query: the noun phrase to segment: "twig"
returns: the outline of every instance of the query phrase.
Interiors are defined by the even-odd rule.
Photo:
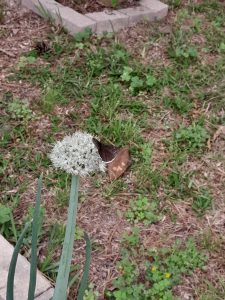
[[[5,50],[1,48],[0,47],[0,52],[1,52],[9,56],[10,57],[15,58],[15,55],[11,53],[10,52]]]

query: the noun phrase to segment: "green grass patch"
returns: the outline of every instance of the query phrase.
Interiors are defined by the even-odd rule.
[[[139,196],[136,200],[131,200],[130,203],[130,207],[127,211],[125,215],[126,215],[127,220],[133,223],[142,222],[146,225],[148,225],[152,223],[154,223],[160,220],[160,216],[158,207],[159,205],[157,201],[148,199],[148,198],[143,196]]]
[[[134,299],[138,299],[142,300],[147,299],[162,299],[171,300],[176,299],[171,290],[174,285],[181,283],[183,275],[191,275],[195,269],[203,267],[206,261],[205,255],[198,251],[194,240],[190,239],[183,246],[179,241],[169,248],[161,249],[157,251],[147,251],[149,257],[152,262],[147,259],[143,260],[141,264],[137,264],[134,259],[135,252],[134,254],[127,248],[122,250],[123,256],[122,260],[118,263],[118,269],[121,275],[113,282],[114,288],[114,292],[107,292],[107,299],[114,299],[118,300],[127,299],[129,300]],[[139,246],[139,241],[138,237],[139,233],[136,229],[130,236],[126,236],[125,241],[125,245],[128,241],[129,246]]]

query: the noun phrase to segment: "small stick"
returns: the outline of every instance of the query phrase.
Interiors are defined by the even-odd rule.
[[[0,47],[0,52],[1,52],[9,56],[10,57],[15,58],[15,55],[11,53],[10,52],[5,50],[1,48]]]

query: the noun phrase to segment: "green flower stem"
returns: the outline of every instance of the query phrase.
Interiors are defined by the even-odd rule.
[[[68,213],[68,217],[65,236],[62,253],[60,261],[59,269],[57,277],[55,290],[54,293],[53,300],[66,300],[67,294],[67,288],[69,276],[71,260],[72,258],[73,247],[75,235],[76,217],[77,211],[78,197],[78,193],[79,177],[74,175],[72,177],[70,196]]]
[[[41,199],[42,178],[42,173],[38,181],[38,186],[37,191],[36,202],[34,211],[33,215],[32,234],[32,240],[31,259],[30,278],[28,294],[28,300],[33,300],[35,296],[36,281],[37,271],[37,253],[38,233],[39,227]]]

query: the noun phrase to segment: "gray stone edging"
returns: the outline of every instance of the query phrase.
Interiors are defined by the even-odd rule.
[[[16,268],[14,284],[14,300],[22,300],[27,299],[29,283],[29,279],[30,265],[26,258],[19,254]],[[6,300],[6,292],[8,271],[14,247],[6,240],[0,234],[0,300]],[[45,278],[41,272],[37,271],[37,278],[35,294],[35,300],[49,300],[53,295],[54,290],[51,285],[49,281]]]
[[[132,26],[143,19],[151,21],[162,19],[167,15],[169,6],[157,0],[140,0],[140,6],[116,10],[106,10],[99,12],[88,13],[83,15],[68,7],[62,5],[54,0],[22,0],[22,5],[30,9],[41,16],[54,21],[55,23],[63,26],[69,33],[73,35],[78,32],[82,31],[86,28],[90,28],[93,33],[110,32],[115,32],[125,27]]]

